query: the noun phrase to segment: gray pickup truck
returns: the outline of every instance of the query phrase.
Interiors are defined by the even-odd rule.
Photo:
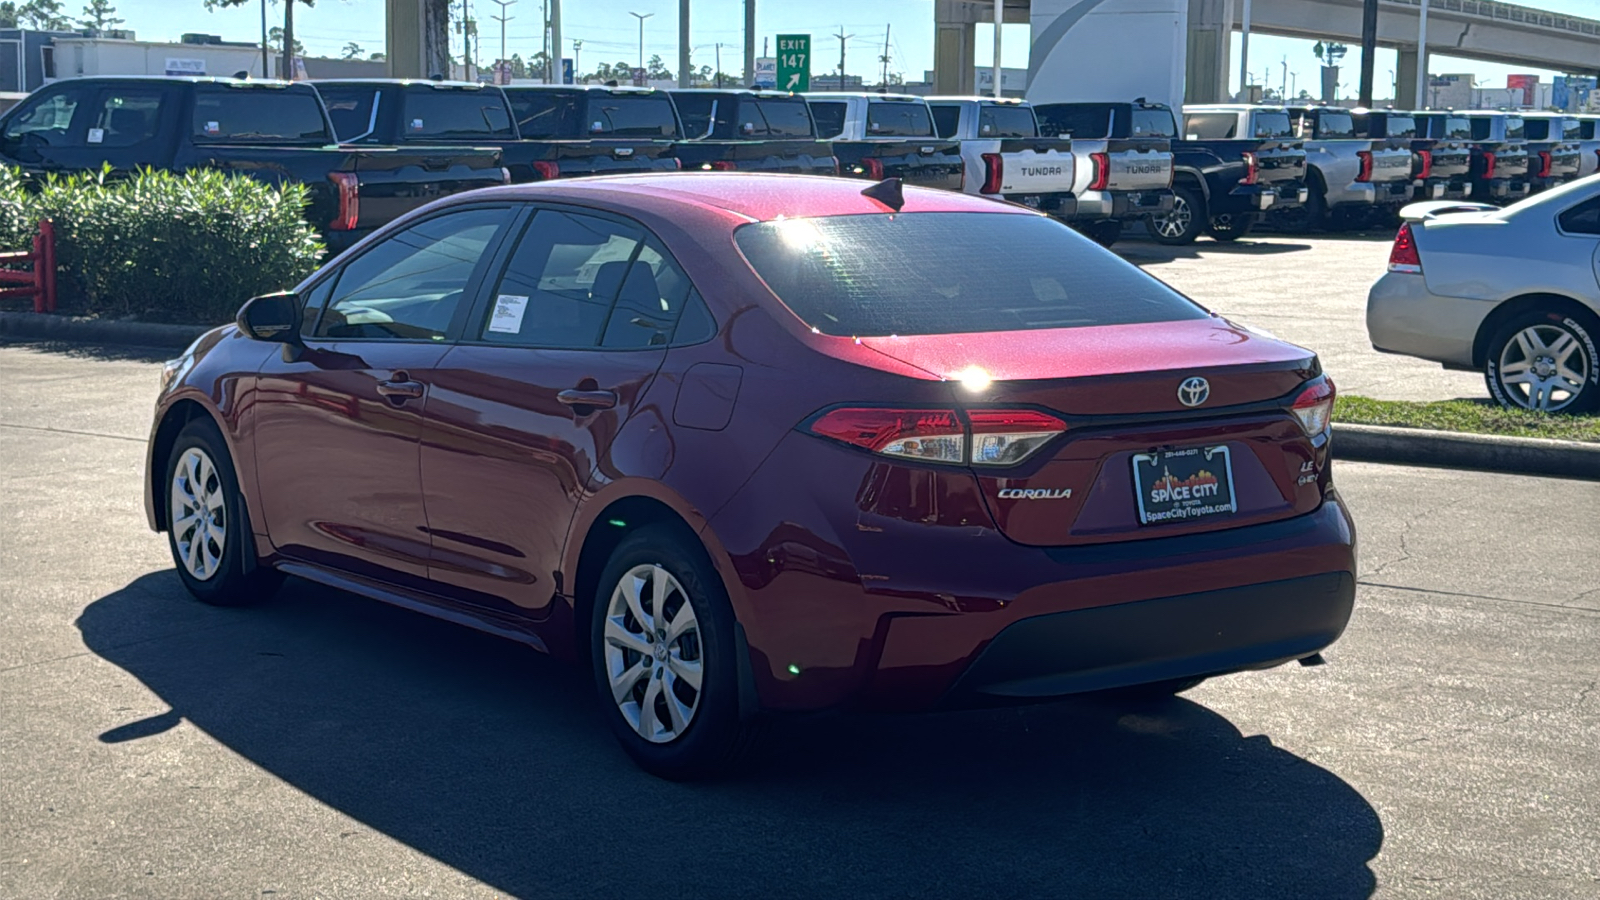
[[[939,138],[958,141],[964,167],[963,192],[971,194],[998,197],[1031,206],[1069,222],[1076,214],[1074,157],[1070,138],[1042,138],[1032,109],[1023,100],[986,97],[929,97],[928,102]]]
[[[1351,111],[1340,107],[1300,106],[1287,109],[1297,136],[1303,139],[1307,155],[1308,198],[1301,214],[1291,213],[1278,224],[1287,227],[1297,223],[1312,228],[1347,228],[1388,221],[1413,197],[1412,173],[1413,163],[1409,139],[1359,139]]]
[[[1170,213],[1174,206],[1172,137],[1173,120],[1169,109],[1151,106],[1140,99],[1130,102],[1034,104],[1033,108],[1043,136],[1071,138],[1075,169],[1076,210],[1071,224],[1107,247],[1120,236],[1124,223]]]

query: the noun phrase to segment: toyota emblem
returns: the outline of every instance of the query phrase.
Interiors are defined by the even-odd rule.
[[[1204,378],[1196,376],[1188,378],[1181,383],[1178,389],[1178,398],[1185,407],[1197,407],[1201,405],[1208,399],[1210,387],[1208,381]]]

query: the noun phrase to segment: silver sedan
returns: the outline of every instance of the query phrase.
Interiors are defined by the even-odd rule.
[[[1366,326],[1374,349],[1438,361],[1448,368],[1482,370],[1494,400],[1507,407],[1576,413],[1600,409],[1600,357],[1595,346],[1600,327],[1600,176],[1593,176],[1553,189],[1504,208],[1445,201],[1412,204],[1402,210],[1403,223],[1392,248],[1388,271],[1369,291]]]

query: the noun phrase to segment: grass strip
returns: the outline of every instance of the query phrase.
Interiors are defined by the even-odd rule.
[[[1342,423],[1402,427],[1505,436],[1600,442],[1600,416],[1576,416],[1503,409],[1486,401],[1459,400],[1427,402],[1377,400],[1356,396],[1338,396],[1334,412],[1334,421]]]

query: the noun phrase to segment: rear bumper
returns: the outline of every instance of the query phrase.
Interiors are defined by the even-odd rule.
[[[1511,200],[1520,199],[1529,195],[1532,191],[1531,181],[1525,175],[1514,180],[1510,179],[1494,179],[1484,182],[1480,182],[1481,187],[1474,186],[1475,193],[1481,190],[1483,195],[1478,199],[1501,200]]]
[[[1337,640],[1352,614],[1356,583],[1352,572],[1339,571],[1279,581],[1028,618],[1012,624],[994,638],[961,677],[944,700],[947,705],[974,705],[997,699],[1021,700],[1045,698],[1166,680],[1269,667],[1313,654]]]
[[[1413,198],[1419,201],[1428,200],[1461,200],[1471,198],[1473,191],[1473,185],[1464,175],[1453,178],[1438,178],[1418,179],[1413,182],[1415,189]]]
[[[1305,188],[1293,185],[1254,184],[1236,186],[1223,198],[1213,194],[1209,211],[1213,214],[1235,214],[1289,208],[1304,204],[1307,192]]]
[[[1404,205],[1412,200],[1412,183],[1408,180],[1384,182],[1364,182],[1352,183],[1336,194],[1329,192],[1328,205],[1333,208],[1392,206]]]
[[[1369,339],[1374,349],[1416,357],[1455,366],[1471,367],[1473,343],[1483,319],[1493,307],[1492,303],[1464,298],[1437,296],[1428,291],[1425,277],[1413,274],[1386,273],[1370,288],[1366,316]]]
[[[1138,191],[1084,191],[1077,194],[1076,208],[1070,218],[1080,221],[1099,221],[1109,219],[1129,220],[1141,218],[1148,215],[1162,215],[1171,212],[1173,201],[1173,190],[1164,187]]]

